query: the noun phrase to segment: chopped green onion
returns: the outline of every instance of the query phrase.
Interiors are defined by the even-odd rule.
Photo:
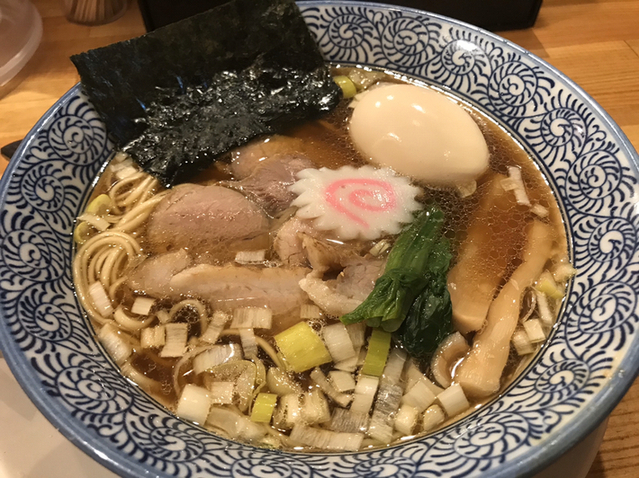
[[[393,427],[395,417],[401,402],[403,389],[399,386],[385,384],[387,385],[381,386],[376,398],[373,412],[367,434],[372,438],[386,444],[391,442],[393,438]]]
[[[164,324],[169,323],[172,319],[172,318],[169,312],[165,310],[161,309],[156,312],[156,315],[160,323]]]
[[[102,217],[95,214],[89,213],[83,213],[82,215],[78,216],[77,220],[86,222],[100,232],[104,231],[112,225],[107,220]]]
[[[546,335],[543,329],[542,322],[538,319],[528,319],[523,325],[525,331],[529,338],[530,342],[534,344],[542,342],[546,340]]]
[[[322,329],[322,333],[325,344],[334,362],[341,362],[345,360],[351,359],[356,356],[355,350],[349,333],[345,326],[341,322],[326,326]]]
[[[319,368],[314,368],[310,374],[310,377],[313,382],[320,387],[320,389],[334,401],[342,407],[346,407],[352,400],[352,395],[343,394],[336,390],[332,383],[328,381],[328,380],[324,374]]]
[[[428,379],[421,371],[412,358],[406,368],[406,385],[405,389],[410,390],[419,380],[425,383],[431,392],[435,395],[437,395],[443,391],[444,389],[438,386]]]
[[[406,352],[403,350],[395,347],[390,353],[380,381],[383,383],[397,384],[399,383],[404,366],[407,356]]]
[[[362,371],[363,374],[374,376],[381,376],[384,370],[391,344],[391,334],[380,329],[373,329],[372,333],[369,339],[368,349]]]
[[[555,281],[552,275],[549,271],[544,271],[539,278],[535,286],[535,289],[541,292],[554,299],[560,299],[564,297],[564,292],[558,285]]]
[[[552,273],[555,280],[559,282],[563,282],[572,277],[578,272],[570,263],[564,262],[566,263],[561,263],[554,269]]]
[[[432,430],[444,422],[445,418],[445,414],[441,407],[437,405],[432,405],[423,413],[422,429],[425,433]]]
[[[226,324],[230,319],[229,315],[221,311],[215,311],[206,329],[202,335],[201,334],[200,340],[212,344],[216,343],[220,335]]]
[[[369,417],[368,413],[361,413],[337,407],[335,407],[330,421],[329,428],[335,431],[353,433],[365,432],[368,428]]]
[[[317,305],[313,304],[302,304],[300,308],[300,319],[318,319],[321,317],[321,313],[320,309]]]
[[[235,258],[235,262],[245,265],[255,264],[259,264],[263,263],[266,259],[266,250],[256,250],[254,251],[241,251],[237,252]]]
[[[366,89],[375,83],[382,80],[384,77],[384,73],[377,71],[369,71],[364,69],[358,68],[352,68],[349,73],[348,76],[355,85],[358,90],[364,90]]]
[[[360,351],[356,350],[356,355],[353,357],[346,360],[340,362],[336,362],[334,365],[335,369],[346,372],[354,372],[357,370],[359,359],[359,352]]]
[[[364,438],[363,434],[355,433],[340,433],[322,429],[306,426],[298,423],[293,429],[290,436],[291,440],[300,444],[308,446],[313,448],[325,450],[333,450],[356,451],[360,449]]]
[[[450,418],[464,411],[470,407],[470,405],[465,395],[461,386],[457,383],[454,383],[437,396],[437,399]]]
[[[218,345],[214,345],[200,353],[193,359],[193,371],[197,374],[204,372],[224,363],[242,359],[242,352],[240,347],[236,344],[222,344]],[[178,324],[167,324],[167,343],[168,341],[168,328],[173,325],[180,325]]]
[[[233,312],[233,320],[231,324],[231,328],[257,328],[270,329],[272,324],[272,309],[261,307],[245,307],[236,309]]]
[[[143,349],[152,348],[157,348],[161,347],[165,345],[165,325],[158,325],[154,327],[149,327],[141,330],[140,342]]]
[[[357,93],[357,89],[354,83],[348,76],[335,76],[333,79],[338,86],[342,89],[343,97],[348,99],[354,97]]]
[[[358,323],[350,324],[346,326],[352,342],[355,349],[359,349],[365,344],[366,336],[365,338],[367,326],[363,321]]]
[[[547,217],[549,213],[548,209],[541,205],[537,203],[538,204],[534,204],[531,208],[531,212],[542,218],[543,218]]]
[[[145,316],[149,314],[152,308],[155,303],[155,299],[147,297],[136,297],[136,298],[131,308],[131,313],[138,315],[145,315]]]
[[[281,396],[292,394],[298,395],[302,393],[301,386],[284,371],[277,367],[270,367],[266,374],[266,381],[269,391]]]
[[[242,361],[241,363],[245,364],[244,369],[237,378],[235,383],[236,385],[236,394],[238,398],[238,402],[237,405],[241,412],[246,412],[250,406],[254,391],[257,378],[257,366],[254,362],[248,361]]]
[[[296,394],[289,394],[281,397],[273,418],[273,425],[277,428],[286,430],[290,429],[301,420],[300,399],[300,395]]]
[[[520,205],[531,206],[523,181],[520,168],[515,166],[508,167],[509,178],[512,183],[516,201]]]
[[[465,198],[470,196],[475,193],[477,188],[477,184],[475,180],[471,180],[465,183],[457,184],[456,187],[457,191],[460,198]]]
[[[417,423],[417,418],[419,415],[419,410],[409,405],[405,404],[402,405],[397,413],[394,425],[395,429],[404,434],[405,435],[410,435],[412,434]]]
[[[344,392],[353,391],[356,385],[355,381],[353,377],[350,373],[346,371],[336,370],[331,370],[328,375],[334,387],[340,392]]]
[[[74,229],[73,237],[75,242],[79,244],[83,244],[90,236],[93,229],[88,223],[84,221],[79,221],[76,225]]]
[[[132,354],[133,350],[131,345],[118,330],[116,327],[109,323],[101,328],[98,334],[98,338],[109,354],[119,366]]]
[[[138,170],[137,168],[131,165],[127,165],[119,169],[115,172],[116,177],[120,180],[126,179],[126,178],[135,174],[139,171]]]
[[[242,438],[248,440],[256,440],[262,438],[267,432],[263,426],[253,422],[242,414],[230,409],[212,406],[206,421],[206,424],[223,431],[232,439]]]
[[[355,388],[353,400],[350,410],[355,413],[360,413],[368,415],[376,394],[379,383],[379,378],[361,374],[359,377]]]
[[[259,393],[254,402],[251,414],[251,421],[261,423],[270,423],[277,400],[277,395],[268,393]]]
[[[100,194],[91,201],[86,208],[86,212],[100,216],[103,216],[107,214],[112,206],[112,202],[110,197],[106,194]]]
[[[317,389],[313,389],[302,394],[301,418],[309,425],[323,423],[330,421],[330,412],[328,403],[321,390]]]
[[[204,424],[207,418],[212,402],[209,395],[209,391],[204,388],[191,384],[187,384],[183,390],[177,405],[176,414],[180,417],[194,422],[198,424]]]
[[[372,256],[376,257],[380,255],[391,247],[392,244],[386,239],[382,239],[376,243],[369,251],[369,252]]]
[[[274,337],[277,345],[286,362],[292,371],[297,372],[302,372],[331,361],[331,356],[322,340],[306,322],[301,322],[278,334]]]
[[[96,281],[89,287],[88,292],[93,302],[94,306],[100,314],[104,317],[109,317],[113,312],[111,301],[104,288],[100,281]]]
[[[170,357],[179,357],[183,356],[186,350],[186,346],[188,335],[188,324],[184,323],[171,323],[165,325],[165,332],[166,342],[159,356],[165,358]]]
[[[217,404],[232,404],[235,388],[235,384],[232,382],[228,382],[214,381],[216,382],[211,382],[207,388],[210,392],[210,396],[212,403]]]
[[[537,290],[534,290],[537,301],[537,307],[539,314],[540,319],[545,327],[551,328],[554,321],[554,317],[550,309],[547,298],[545,294]]]
[[[534,352],[534,348],[525,330],[521,329],[515,331],[512,337],[511,341],[516,350],[517,354],[521,356],[530,354]]]
[[[258,350],[257,342],[255,334],[253,328],[239,328],[239,334],[241,343],[245,356],[257,356]]]
[[[417,381],[407,392],[402,398],[402,404],[409,405],[415,408],[420,412],[422,412],[436,400],[436,396],[427,386],[424,381]]]

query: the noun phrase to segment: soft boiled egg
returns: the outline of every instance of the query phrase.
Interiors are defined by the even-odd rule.
[[[477,124],[464,109],[447,96],[427,88],[403,84],[393,84],[378,87],[366,92],[355,102],[349,129],[352,140],[361,153],[372,163],[392,168],[397,172],[434,185],[449,186],[468,184],[474,180],[488,168],[489,155],[488,146]]]

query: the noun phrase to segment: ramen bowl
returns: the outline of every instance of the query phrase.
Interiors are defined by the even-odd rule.
[[[639,366],[638,327],[639,258],[638,157],[627,139],[604,111],[568,78],[528,52],[492,34],[443,17],[409,9],[364,3],[311,1],[299,5],[327,61],[338,64],[369,66],[405,75],[451,93],[494,120],[518,141],[540,168],[558,201],[569,240],[569,254],[578,273],[571,281],[556,324],[548,340],[527,368],[499,397],[464,418],[432,434],[381,449],[351,453],[294,453],[261,449],[226,440],[176,417],[123,377],[99,343],[76,298],[72,279],[73,225],[114,148],[100,119],[76,85],[38,122],[22,144],[0,182],[0,345],[15,377],[43,414],[71,441],[114,472],[127,477],[382,477],[509,477],[530,475],[548,465],[592,431],[610,412],[636,377]]]

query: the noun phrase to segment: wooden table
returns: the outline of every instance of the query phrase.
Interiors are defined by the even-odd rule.
[[[639,150],[639,0],[545,0],[535,27],[527,30],[500,33],[554,65],[578,83],[606,109],[623,130],[635,147]],[[97,27],[84,27],[68,23],[61,14],[60,7],[61,2],[49,0],[34,0],[44,21],[44,36],[40,47],[27,67],[13,83],[14,89],[0,99],[0,146],[22,138],[47,109],[66,91],[78,81],[78,77],[68,57],[72,54],[143,34],[144,28],[137,6],[131,6],[125,16],[108,25]],[[637,381],[611,415],[605,438],[588,478],[634,478],[639,476],[639,383]],[[4,171],[7,162],[0,160],[0,173]]]

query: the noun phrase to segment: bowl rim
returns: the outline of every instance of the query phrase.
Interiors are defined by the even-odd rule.
[[[505,464],[492,475],[498,477],[522,476],[530,476],[552,463],[599,425],[623,397],[639,373],[639,347],[629,346],[620,361],[616,363],[617,370],[589,403],[588,410],[582,409],[573,415],[569,421],[553,434],[552,447],[543,441],[532,450],[516,460]],[[41,392],[41,385],[29,368],[28,363],[21,361],[22,353],[8,334],[1,333],[0,338],[0,347],[12,373],[25,392],[47,419],[73,443],[90,456],[116,473],[124,473],[128,476],[163,476],[163,472],[146,467],[130,459],[118,461],[99,450],[103,438],[91,435],[87,429],[57,414],[55,409]],[[587,93],[571,79],[544,60],[507,39],[467,23],[418,9],[380,3],[345,0],[304,0],[299,2],[300,7],[347,5],[394,10],[422,15],[457,26],[489,38],[492,43],[505,45],[548,70],[584,102],[619,140],[617,145],[627,157],[635,175],[639,176],[639,156],[626,135],[605,110]],[[80,83],[71,88],[47,110],[25,137],[0,180],[0,203],[4,203],[8,185],[18,164],[18,159],[29,149],[36,137],[36,132],[51,122],[56,112],[72,97],[80,91]],[[468,99],[462,94],[455,92],[461,98]],[[509,388],[519,381],[515,380]]]

